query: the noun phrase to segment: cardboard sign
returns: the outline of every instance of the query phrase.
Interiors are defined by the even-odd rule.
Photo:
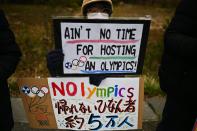
[[[40,79],[36,78],[22,79],[19,80],[19,85],[25,108],[30,124],[32,128],[53,128],[60,129],[83,130],[117,130],[142,129],[142,115],[143,93],[143,82],[141,78],[107,78],[103,81],[99,87],[94,86],[89,84],[89,78],[87,77],[75,78],[48,78],[48,84],[46,79]]]
[[[22,79],[18,79],[18,84],[21,95],[26,113],[28,118],[30,127],[35,128],[46,128],[44,129],[52,128],[56,129],[57,127],[55,120],[55,119],[52,106],[51,103],[51,97],[49,92],[50,92],[48,85],[47,79],[29,78],[24,78]]]
[[[56,48],[60,48],[63,50],[64,56],[63,68],[64,74],[68,75],[79,74],[83,75],[86,74],[110,74],[108,75],[117,74],[123,75],[128,74],[141,74],[144,58],[150,22],[150,20],[96,20],[74,19],[54,19],[54,31],[55,36]]]

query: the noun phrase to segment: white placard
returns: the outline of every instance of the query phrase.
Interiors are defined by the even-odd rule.
[[[139,24],[135,23],[92,23],[84,23],[60,22],[61,32],[61,39],[63,52],[65,56],[64,59],[63,66],[64,74],[105,74],[110,73],[108,74],[117,73],[136,73],[138,65],[140,49],[144,24],[140,23]]]
[[[103,80],[99,87],[94,86],[89,84],[89,78],[87,77],[76,78],[70,77],[72,78],[48,78],[48,83],[50,91],[52,103],[58,129],[86,130],[121,130],[136,129],[138,128],[139,98],[139,90],[140,82],[139,78],[107,78]]]

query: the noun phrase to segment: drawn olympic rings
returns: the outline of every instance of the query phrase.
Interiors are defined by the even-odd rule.
[[[44,86],[39,89],[38,87],[34,86],[31,88],[27,86],[23,86],[21,90],[22,90],[23,93],[30,97],[35,97],[36,95],[40,97],[44,97],[49,91],[48,88]]]
[[[65,62],[65,66],[67,69],[71,69],[72,67],[72,63],[68,62],[66,64]]]
[[[74,59],[72,62],[73,67],[74,66],[83,67],[84,66],[86,61],[87,61],[87,58],[84,56],[82,56],[78,59]]]
[[[65,63],[65,67],[68,69],[76,70],[78,67],[83,67],[85,64],[87,60],[88,59],[84,56],[82,56],[78,59],[74,59],[71,64],[70,62]]]
[[[44,97],[46,93],[47,95],[48,92],[48,88],[47,87],[43,87],[40,89],[39,89],[35,86],[31,88],[31,92],[34,94],[38,95],[40,97]]]

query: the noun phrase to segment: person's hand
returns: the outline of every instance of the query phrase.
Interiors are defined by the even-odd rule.
[[[101,75],[103,76],[90,76],[89,79],[90,84],[92,84],[96,86],[99,86],[102,81],[103,80],[108,76]]]
[[[52,77],[58,76],[62,76],[63,74],[63,65],[64,55],[61,49],[55,49],[57,50],[50,51],[47,55],[47,66],[50,73]]]

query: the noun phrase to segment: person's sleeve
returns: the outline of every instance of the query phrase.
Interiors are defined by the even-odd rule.
[[[108,77],[104,75],[98,75],[100,76],[96,75],[94,76],[90,76],[89,79],[90,84],[97,86],[99,86],[104,79]]]
[[[167,53],[168,52],[169,54],[173,54],[174,56],[178,56],[184,58],[196,58],[197,56],[197,38],[195,37],[190,36],[185,34],[176,32],[171,32],[169,31],[165,33],[164,42],[164,47]]]
[[[10,30],[9,25],[7,21],[3,12],[1,10],[0,12],[0,78],[2,79],[6,79],[12,74],[13,74],[20,59],[21,55],[20,49],[19,48],[15,41],[15,38],[13,32]]]
[[[52,77],[63,76],[63,65],[64,55],[61,49],[56,49],[51,51],[47,54],[46,58],[47,62],[47,67],[50,73],[50,74]]]

